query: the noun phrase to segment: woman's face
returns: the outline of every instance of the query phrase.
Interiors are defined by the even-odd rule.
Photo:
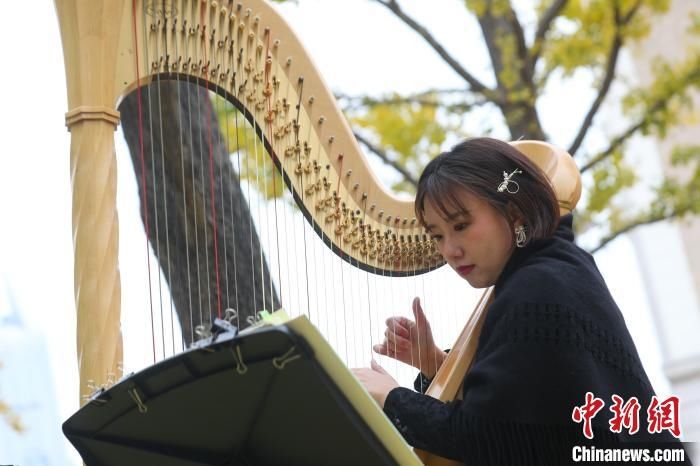
[[[460,190],[455,196],[464,208],[448,205],[447,216],[427,198],[424,205],[424,219],[428,233],[436,243],[438,250],[450,266],[474,288],[483,288],[493,285],[500,275],[514,248],[514,241],[510,226],[507,220],[487,202],[465,190]]]

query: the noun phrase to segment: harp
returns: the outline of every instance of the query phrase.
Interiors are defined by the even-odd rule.
[[[116,169],[114,132],[121,118],[116,105],[130,92],[165,79],[194,82],[219,95],[238,108],[277,169],[312,231],[345,263],[383,277],[407,277],[419,275],[442,266],[442,259],[416,223],[412,201],[399,199],[386,190],[374,175],[333,97],[291,29],[271,6],[262,0],[55,0],[61,31],[67,80],[68,110],[65,122],[71,134],[71,178],[73,194],[73,235],[75,254],[75,294],[77,313],[77,342],[81,400],[90,395],[93,385],[106,386],[111,377],[121,377],[122,341],[120,330],[121,303],[116,202]],[[580,192],[580,181],[570,177],[572,161],[546,144],[521,141],[517,145],[546,169],[559,195],[563,209],[572,209]],[[457,392],[454,380],[460,381],[468,366],[488,300],[486,296],[463,333],[466,347],[452,353],[463,356],[457,365],[445,363],[429,393],[443,400]]]

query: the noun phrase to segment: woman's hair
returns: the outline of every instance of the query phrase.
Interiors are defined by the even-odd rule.
[[[460,190],[465,190],[487,202],[503,216],[513,228],[512,208],[521,215],[527,230],[528,241],[549,237],[554,233],[559,221],[559,209],[556,196],[547,177],[537,165],[508,143],[495,139],[482,137],[465,140],[448,151],[440,154],[427,165],[419,180],[415,204],[416,216],[424,226],[425,203],[427,199],[446,217],[456,209],[467,210],[459,201],[458,194]],[[504,181],[504,172],[510,175],[516,168],[522,172],[512,176],[509,188],[514,191],[513,181],[519,185],[517,193],[499,192],[498,188]]]

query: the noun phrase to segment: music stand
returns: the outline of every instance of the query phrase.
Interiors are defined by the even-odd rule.
[[[142,466],[165,465],[179,466],[230,465],[399,465],[422,464],[377,406],[306,317],[298,317],[282,325],[264,326],[248,333],[224,332],[211,337],[209,342],[158,363],[124,379],[110,388],[95,393],[90,401],[63,424],[63,431],[88,466]]]

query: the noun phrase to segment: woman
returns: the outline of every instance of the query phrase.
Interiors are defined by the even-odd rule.
[[[355,373],[408,442],[415,447],[472,465],[570,464],[573,445],[586,444],[581,425],[571,420],[574,407],[583,405],[588,391],[606,403],[592,420],[593,443],[610,445],[623,441],[674,440],[668,432],[652,435],[647,432],[646,409],[654,393],[623,319],[592,257],[573,243],[572,215],[560,217],[556,196],[542,171],[510,144],[488,138],[467,140],[430,162],[420,178],[416,200],[416,214],[448,264],[474,288],[495,287],[495,298],[485,318],[473,365],[463,381],[462,400],[444,403],[422,393],[446,356],[435,344],[418,298],[413,303],[415,322],[404,318],[388,319],[385,341],[373,350],[421,369],[415,391],[400,387],[374,360],[370,369],[356,369]],[[638,432],[632,435],[626,430],[613,434],[609,423],[613,394],[627,400],[636,396],[641,406]]]

